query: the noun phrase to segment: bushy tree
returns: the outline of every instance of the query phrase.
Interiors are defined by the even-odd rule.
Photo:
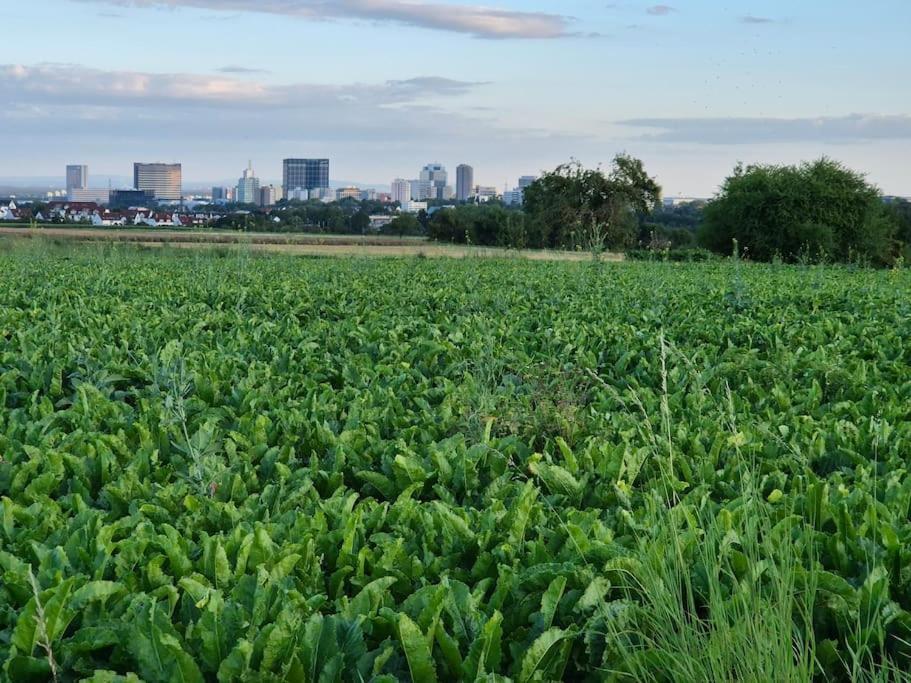
[[[899,242],[900,242],[901,254],[905,262],[911,262],[911,201],[899,199],[894,201],[890,206],[888,210],[898,227],[896,235]]]
[[[806,257],[846,262],[858,258],[879,265],[891,263],[897,253],[895,240],[898,223],[886,209],[878,190],[861,175],[832,160],[823,158],[817,161],[796,166],[759,165],[739,166],[725,181],[718,196],[706,206],[700,240],[702,245],[717,252],[730,253],[736,238],[742,252],[756,260],[769,261],[776,257],[791,261]]]
[[[381,230],[383,234],[396,235],[400,237],[407,235],[419,235],[422,231],[422,227],[416,216],[410,213],[400,213],[394,219],[384,226]]]
[[[509,210],[498,204],[490,205],[465,205],[435,211],[428,223],[428,234],[433,240],[458,243],[468,243],[489,246],[517,247],[519,242],[524,246],[524,235],[520,229],[521,212]]]
[[[627,155],[617,155],[607,173],[601,169],[586,169],[578,161],[571,161],[544,175],[524,190],[524,207],[527,217],[526,231],[530,242],[538,246],[575,249],[595,247],[621,249],[634,245],[637,234],[637,213],[649,213],[660,199],[661,188],[654,179],[648,176],[641,161]]]

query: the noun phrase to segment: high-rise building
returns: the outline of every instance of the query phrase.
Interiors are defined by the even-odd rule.
[[[257,204],[261,201],[260,190],[260,181],[255,175],[252,165],[252,161],[250,161],[241,178],[239,178],[235,194],[235,202],[245,204]]]
[[[226,203],[229,199],[229,190],[227,187],[219,186],[214,186],[211,193],[212,195],[212,203]]]
[[[412,192],[410,181],[399,178],[396,178],[391,185],[391,189],[392,201],[401,204],[412,199],[411,191]]]
[[[527,175],[519,177],[518,182],[518,189],[523,190],[533,183],[537,180],[536,176]]]
[[[88,165],[66,165],[66,188],[68,196],[74,190],[88,189]]]
[[[159,201],[180,201],[182,197],[182,164],[150,163],[138,163],[134,164],[134,190],[151,190],[154,194],[155,199]]]
[[[261,186],[259,192],[259,198],[258,202],[261,207],[270,207],[275,205],[281,197],[281,190],[273,185]]]
[[[296,189],[303,189],[310,190],[329,187],[329,159],[318,159],[314,158],[308,159],[290,158],[283,161],[283,189],[286,196]]]
[[[460,164],[456,169],[456,199],[459,201],[467,201],[472,195],[472,190],[474,186],[474,182],[473,167],[466,164]]]
[[[414,179],[409,181],[411,193],[411,199],[417,201],[422,201],[430,199],[432,196],[433,186],[431,181],[418,179]]]
[[[430,198],[435,199],[445,199],[445,190],[448,180],[448,174],[444,166],[438,163],[431,163],[424,166],[420,175],[420,181],[423,183],[429,183],[430,187]]]

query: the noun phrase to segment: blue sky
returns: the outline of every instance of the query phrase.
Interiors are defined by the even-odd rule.
[[[709,196],[737,162],[792,162],[828,155],[868,174],[886,193],[911,194],[911,89],[907,84],[911,50],[907,43],[911,4],[908,0],[791,0],[669,0],[665,2],[541,0],[6,0],[0,56],[0,177],[61,175],[65,163],[88,163],[93,176],[129,175],[133,160],[182,161],[186,182],[229,180],[239,175],[249,157],[263,179],[279,180],[283,156],[330,156],[333,178],[387,185],[393,177],[415,177],[424,162],[472,163],[478,182],[500,186],[575,157],[592,166],[623,150],[640,157],[669,194]]]

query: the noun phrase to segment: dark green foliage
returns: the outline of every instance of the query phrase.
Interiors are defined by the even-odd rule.
[[[414,214],[408,213],[401,213],[381,229],[382,234],[395,235],[401,237],[407,235],[418,235],[422,233],[423,229],[418,219]]]
[[[901,199],[893,201],[888,208],[888,212],[897,224],[898,228],[896,236],[901,246],[901,253],[906,264],[911,260],[911,201]]]
[[[809,670],[819,680],[849,681],[884,666],[911,668],[911,474],[907,463],[911,440],[911,282],[907,271],[774,267],[726,262],[701,264],[261,258],[242,253],[226,257],[88,249],[62,254],[0,252],[0,680],[45,681],[52,675],[47,643],[61,681],[549,681],[658,680],[769,680],[744,674],[750,661],[778,680],[800,680],[799,653],[810,646]],[[715,647],[669,650],[666,643],[688,627],[699,638],[721,623]],[[679,662],[706,662],[715,653],[714,677],[699,676]],[[656,604],[680,613],[675,629],[662,627]],[[770,659],[768,623],[779,625],[779,659]]]
[[[636,215],[650,212],[659,201],[661,189],[645,171],[641,161],[626,155],[617,155],[607,173],[600,169],[586,169],[577,162],[570,162],[543,176],[526,188],[524,194],[524,206],[527,217],[527,233],[532,245],[552,248],[587,249],[601,247],[618,250],[632,246],[636,240],[637,220]]]
[[[716,254],[708,250],[696,247],[690,248],[672,248],[668,247],[663,249],[644,248],[628,250],[625,255],[628,259],[636,261],[661,261],[686,262],[702,262],[712,260],[719,258]]]
[[[463,243],[491,246],[524,247],[524,217],[519,211],[506,209],[501,205],[493,205],[464,205],[457,207],[438,210],[429,218],[428,235],[431,239],[444,242]]]
[[[864,177],[827,158],[798,166],[738,166],[733,175],[727,178],[718,197],[706,205],[700,239],[702,245],[719,253],[730,254],[736,239],[744,256],[758,261],[770,261],[777,258],[787,261],[807,261],[867,262],[876,265],[890,265],[897,254],[896,234],[897,222],[883,204],[878,190],[866,182]]]

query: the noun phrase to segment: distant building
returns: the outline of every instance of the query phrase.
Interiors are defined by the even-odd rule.
[[[259,195],[258,204],[262,207],[269,207],[273,206],[281,199],[282,195],[281,189],[271,185],[259,187]]]
[[[134,163],[134,189],[152,191],[156,200],[161,201],[180,201],[182,197],[182,164],[150,163]]]
[[[336,192],[336,201],[342,201],[348,199],[353,199],[359,201],[361,198],[361,191],[359,187],[351,187],[339,188]]]
[[[373,188],[368,188],[361,191],[360,198],[363,201],[375,201],[378,195],[377,191]]]
[[[420,181],[423,183],[429,183],[430,187],[429,191],[431,199],[444,199],[448,182],[448,174],[445,167],[441,164],[437,163],[431,163],[424,166],[420,175]],[[451,193],[451,187],[449,192]]]
[[[283,160],[283,181],[282,185],[285,196],[290,196],[291,191],[299,188],[309,190],[329,187],[329,159],[305,158],[289,158]]]
[[[481,202],[485,202],[494,199],[498,196],[497,188],[494,186],[475,186],[475,197]]]
[[[692,197],[674,196],[676,197],[662,197],[662,204],[665,209],[671,209],[682,205],[691,204],[697,204],[704,203],[706,200]]]
[[[212,202],[218,204],[223,204],[230,201],[230,192],[229,188],[221,186],[216,186],[212,188]]]
[[[466,202],[472,195],[472,191],[474,184],[474,180],[473,167],[466,164],[460,164],[456,169],[456,200]]]
[[[398,178],[391,183],[391,190],[392,200],[401,204],[412,199],[411,189],[411,185],[410,181]]]
[[[88,165],[66,165],[66,190],[68,195],[74,190],[88,189]]]
[[[93,202],[99,205],[109,204],[111,191],[107,189],[73,188],[68,191],[67,195],[67,199],[72,202]]]
[[[515,188],[513,190],[504,192],[502,196],[502,200],[505,205],[510,205],[515,206],[522,205],[524,192],[523,189]]]
[[[301,201],[305,202],[309,200],[309,193],[310,191],[304,188],[297,188],[291,191],[285,196],[290,201]]]
[[[156,205],[156,199],[153,191],[149,190],[114,190],[110,192],[109,206],[113,209],[124,209],[134,207],[150,207]]]
[[[259,204],[260,200],[260,181],[255,175],[252,165],[252,161],[250,161],[241,178],[239,178],[235,193],[235,202],[245,204]]]
[[[401,210],[406,213],[418,213],[422,210],[426,211],[428,207],[427,202],[421,201],[407,201],[402,204]]]
[[[433,198],[433,186],[431,181],[420,179],[409,180],[411,200],[418,201],[424,201]]]
[[[370,223],[370,228],[373,230],[380,230],[394,220],[395,215],[382,214],[378,215],[369,215]]]
[[[536,176],[527,175],[519,177],[518,182],[518,189],[523,190],[533,183],[537,180]]]
[[[317,188],[313,188],[308,191],[308,198],[311,200],[318,200],[326,203],[336,201],[337,197],[335,189],[327,187],[319,187]]]

